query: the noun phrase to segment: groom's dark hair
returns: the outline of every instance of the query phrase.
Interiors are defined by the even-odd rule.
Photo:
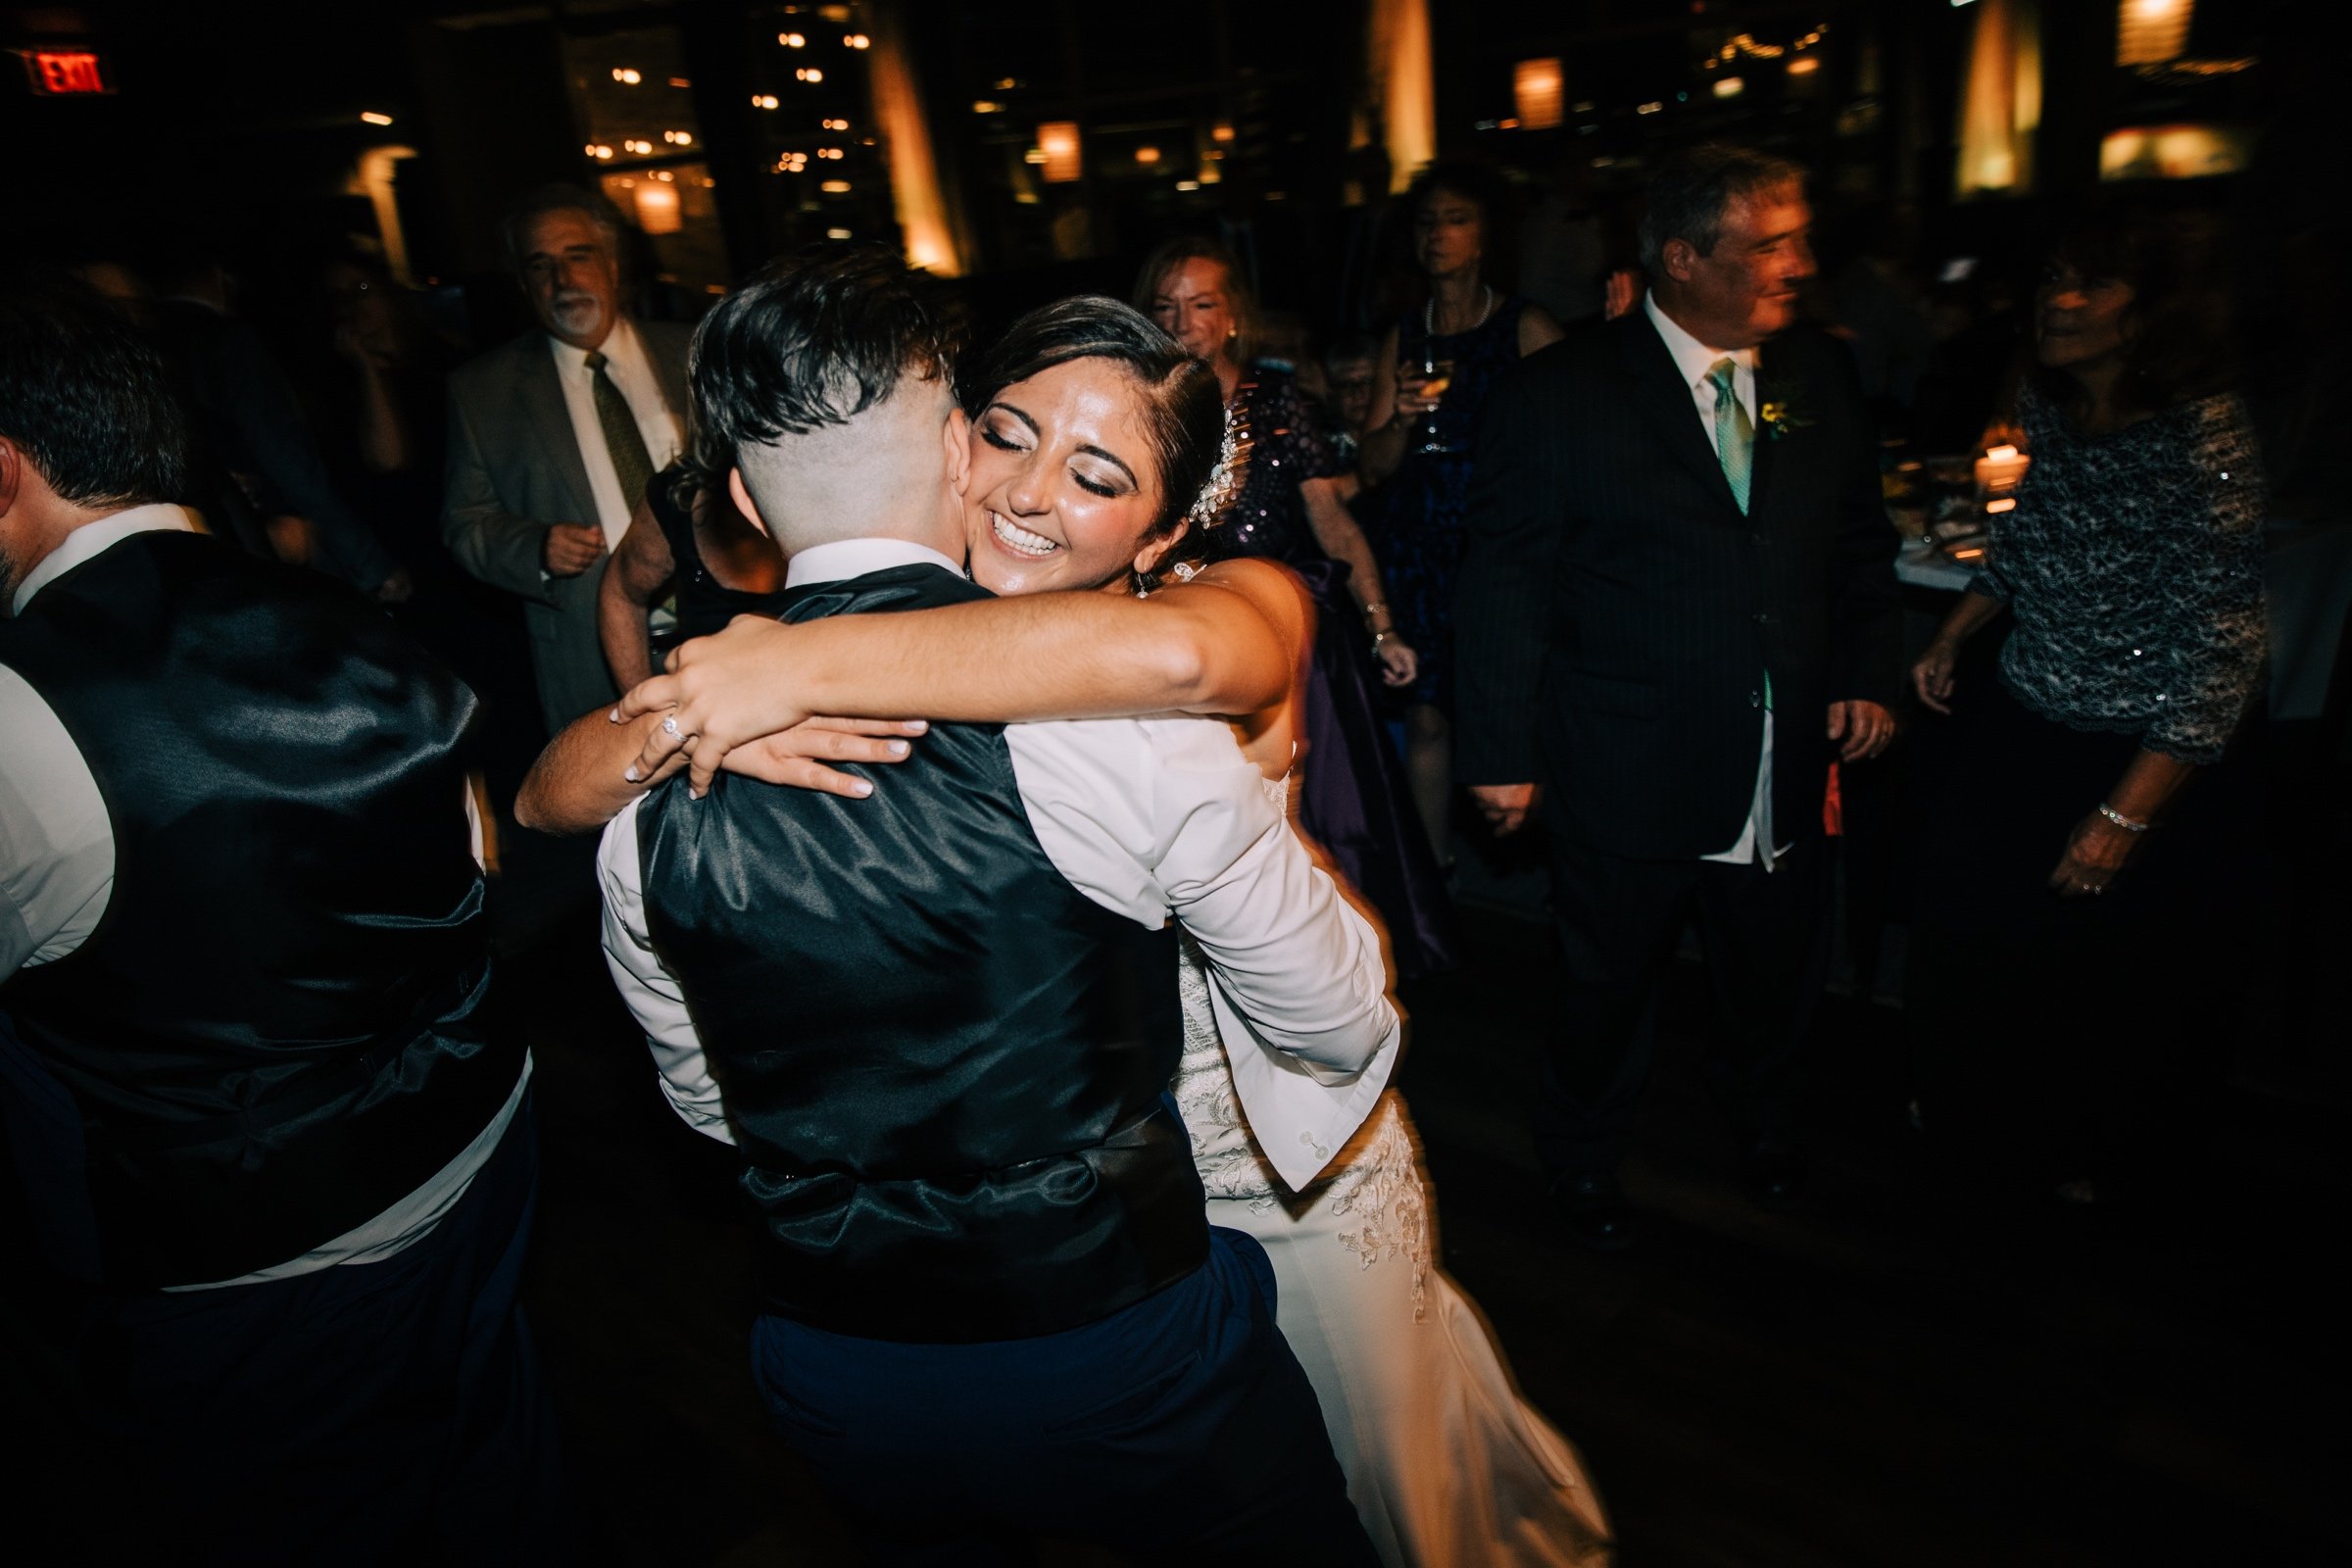
[[[773,260],[710,310],[695,332],[689,371],[705,466],[720,473],[742,447],[847,422],[888,397],[907,374],[930,381],[951,375],[960,336],[958,314],[939,282],[907,267],[896,252],[876,243],[826,241],[800,248]]]

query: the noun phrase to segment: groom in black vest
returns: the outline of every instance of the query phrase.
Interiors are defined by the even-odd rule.
[[[27,1217],[33,1237],[0,1257],[14,1321],[43,1340],[22,1363],[51,1368],[63,1386],[28,1409],[20,1435],[58,1481],[17,1526],[66,1518],[75,1561],[529,1561],[548,1548],[550,1447],[516,1297],[535,1177],[521,1042],[489,1023],[489,950],[461,753],[474,699],[356,593],[196,533],[183,510],[186,438],[155,353],[97,297],[56,283],[0,281],[0,1115],[13,1180],[5,1211]]]
[[[1325,1082],[1348,1082],[1395,1042],[1374,937],[1308,861],[1221,723],[1170,718],[1007,726],[942,724],[863,801],[719,775],[699,801],[681,775],[613,820],[603,846],[608,954],[686,1119],[738,1147],[764,1241],[755,1374],[778,1426],[890,1562],[1024,1561],[1023,1538],[1084,1538],[1151,1562],[1371,1562],[1310,1387],[1273,1321],[1269,1264],[1252,1238],[1207,1227],[1188,1136],[1166,1093],[1182,1052],[1173,905],[1215,963],[1241,949],[1233,998],[1247,1015],[1291,1020],[1259,1035]],[[912,610],[986,597],[962,573],[964,520],[952,481],[968,458],[968,428],[950,388],[949,330],[928,285],[886,250],[826,245],[781,263],[716,306],[697,332],[692,387],[705,434],[734,454],[736,498],[789,556],[785,619]]]
[[[1457,604],[1460,724],[1456,770],[1499,833],[1538,812],[1548,830],[1565,1001],[1536,1131],[1572,1237],[1602,1250],[1629,1244],[1632,1216],[1615,1172],[1649,1062],[1650,1007],[1682,923],[1695,910],[1724,1024],[1709,1065],[1716,1096],[1738,1134],[1748,1192],[1768,1207],[1792,1200],[1803,1178],[1794,1103],[1800,1045],[1826,970],[1829,877],[1823,801],[1831,763],[1874,758],[1889,741],[1901,664],[1893,535],[1881,502],[1876,440],[1849,353],[1829,336],[1793,324],[1799,286],[1813,270],[1801,172],[1785,161],[1736,147],[1706,146],[1668,159],[1650,183],[1641,240],[1651,288],[1640,308],[1530,358],[1497,387],[1479,437]]]

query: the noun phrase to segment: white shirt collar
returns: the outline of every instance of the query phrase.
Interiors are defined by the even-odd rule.
[[[1658,307],[1653,291],[1644,295],[1644,310],[1669,350],[1686,383],[1694,387],[1707,380],[1715,364],[1728,357],[1739,368],[1754,372],[1758,351],[1753,347],[1737,350],[1712,348],[1702,343]]]
[[[22,580],[14,596],[11,612],[20,614],[42,587],[75,566],[91,559],[124,539],[144,531],[195,531],[186,512],[176,505],[153,504],[128,509],[75,528]]]
[[[908,564],[934,564],[963,577],[964,565],[938,551],[910,541],[879,536],[834,541],[806,548],[789,558],[786,589],[847,579]]]
[[[632,365],[641,357],[636,352],[637,339],[631,318],[625,315],[617,315],[612,329],[596,350],[581,349],[550,334],[548,340],[554,352],[560,369],[570,374],[587,375],[586,359],[590,352],[602,352],[608,361]]]

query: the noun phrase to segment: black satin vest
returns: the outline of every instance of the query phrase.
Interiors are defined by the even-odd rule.
[[[81,1154],[80,1191],[33,1192],[32,1201],[85,1213],[95,1232],[97,1276],[124,1288],[214,1282],[289,1260],[371,1219],[424,1183],[482,1131],[510,1096],[522,1067],[520,1043],[491,1036],[483,1006],[490,969],[480,877],[468,848],[458,745],[475,707],[471,694],[349,590],[183,531],[134,534],[47,584],[14,622],[0,622],[0,655],[54,710],[95,777],[115,836],[116,880],[98,927],[73,955],[18,973],[0,992],[20,1037],[79,1111]]]
[[[1088,900],[1056,871],[1028,823],[1002,725],[935,724],[906,762],[873,770],[874,795],[861,801],[720,776],[700,803],[676,779],[640,805],[640,851],[651,938],[679,980],[747,1163],[742,1182],[764,1221],[764,1302],[775,1313],[857,1337],[924,1342],[999,1341],[1057,1332],[1105,1317],[1200,1267],[1207,1250],[1203,1200],[1185,1131],[1164,1095],[1182,1051],[1174,927],[1152,931]],[[916,564],[791,593],[783,618],[926,608],[987,597],[984,591],[938,566]]]

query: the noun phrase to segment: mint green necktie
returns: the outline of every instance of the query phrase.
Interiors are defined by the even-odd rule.
[[[1716,389],[1714,422],[1719,463],[1742,514],[1748,510],[1753,458],[1753,429],[1750,419],[1735,394],[1736,362],[1728,357],[1715,362],[1707,377]]]
[[[1707,378],[1716,390],[1714,416],[1719,461],[1730,487],[1743,515],[1748,511],[1753,461],[1754,436],[1752,422],[1735,394],[1736,362],[1727,356],[1713,364]],[[1768,670],[1763,682],[1763,706],[1768,712],[1773,709],[1771,684]]]

